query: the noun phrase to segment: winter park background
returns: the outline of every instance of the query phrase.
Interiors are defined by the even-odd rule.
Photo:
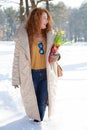
[[[67,44],[60,47],[61,59],[59,62],[63,69],[63,76],[59,78],[58,79],[57,95],[55,109],[55,115],[52,119],[48,120],[47,115],[47,110],[46,113],[45,118],[43,122],[41,123],[35,123],[28,118],[25,113],[22,102],[20,94],[20,89],[14,89],[14,88],[11,84],[11,78],[13,57],[14,47],[14,42],[4,42],[0,41],[0,130],[87,130],[87,43],[81,43]]]

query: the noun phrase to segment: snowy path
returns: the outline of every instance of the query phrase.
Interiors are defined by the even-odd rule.
[[[54,117],[52,121],[47,121],[49,122],[44,121],[43,123],[38,123],[40,124],[35,123],[30,120],[29,122],[29,120],[25,113],[21,100],[20,94],[20,90],[18,89],[14,89],[11,84],[11,78],[12,64],[13,56],[14,44],[11,42],[5,42],[7,43],[0,42],[0,130],[87,130],[87,45],[84,44],[83,46],[80,44],[69,46],[62,46],[60,49],[61,56],[62,58],[59,63],[62,65],[63,69],[63,77],[62,77],[58,79],[57,100],[56,98],[57,103],[55,109],[56,116]],[[47,115],[46,113],[45,120],[47,120]]]

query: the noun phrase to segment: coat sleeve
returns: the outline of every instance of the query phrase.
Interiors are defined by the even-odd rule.
[[[19,47],[20,48],[19,44],[16,43],[14,53],[13,63],[12,70],[12,84],[13,86],[18,85],[20,85],[20,80],[19,67],[19,49],[20,51]]]

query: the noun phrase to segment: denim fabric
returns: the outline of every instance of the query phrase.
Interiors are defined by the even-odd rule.
[[[47,84],[47,78],[46,69],[42,69],[40,70],[32,70],[32,77],[33,81],[36,94],[38,105],[40,116],[41,120],[43,120],[46,108],[46,102],[48,97]]]

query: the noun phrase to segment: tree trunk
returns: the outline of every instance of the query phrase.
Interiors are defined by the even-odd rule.
[[[30,0],[31,4],[31,7],[32,9],[38,6],[35,4],[35,0]]]
[[[28,0],[25,0],[26,8],[26,14],[28,17],[29,13],[29,7]]]
[[[20,18],[21,22],[24,21],[24,13],[23,15],[24,11],[23,0],[20,0]]]
[[[49,12],[49,0],[46,0],[46,8]]]

